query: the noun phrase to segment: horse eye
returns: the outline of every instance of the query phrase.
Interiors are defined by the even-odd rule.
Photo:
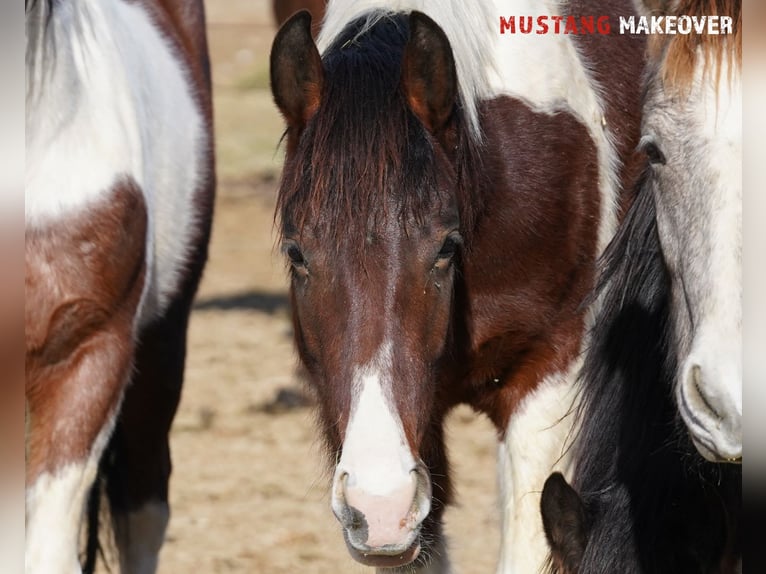
[[[284,251],[289,259],[290,263],[293,267],[306,267],[306,261],[303,254],[301,250],[297,245],[293,243],[289,243],[284,247]]]
[[[451,233],[445,240],[438,254],[435,266],[443,269],[451,260],[457,251],[458,247],[462,242],[460,235],[456,233]]]
[[[663,153],[660,149],[656,142],[648,138],[641,146],[644,152],[647,156],[651,164],[656,165],[666,165],[666,159]]]
[[[444,259],[453,257],[457,249],[457,243],[454,238],[448,237],[445,241],[440,250],[437,258]]]

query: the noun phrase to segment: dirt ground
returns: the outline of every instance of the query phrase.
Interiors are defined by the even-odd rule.
[[[214,71],[218,157],[220,181],[210,259],[192,319],[185,391],[172,435],[174,466],[171,488],[172,519],[161,558],[160,573],[371,573],[350,559],[329,506],[328,481],[310,407],[289,404],[290,400],[276,400],[281,390],[300,390],[291,338],[285,267],[276,248],[272,222],[281,153],[277,148],[282,122],[271,101],[268,86],[268,52],[274,32],[269,2],[262,0],[208,0],[209,37]],[[493,573],[498,550],[499,519],[496,496],[494,432],[486,420],[460,408],[449,420],[449,443],[459,503],[448,511],[446,520],[452,558],[458,572],[469,574]]]

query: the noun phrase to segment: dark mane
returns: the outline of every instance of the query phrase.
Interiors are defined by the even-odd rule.
[[[382,16],[369,28],[366,16],[350,23],[323,56],[324,80],[320,107],[301,135],[295,154],[287,158],[282,184],[279,192],[277,212],[301,230],[307,221],[322,221],[332,227],[336,249],[346,243],[361,248],[367,233],[374,230],[384,217],[397,216],[402,222],[413,218],[416,223],[422,222],[433,205],[437,174],[435,142],[409,108],[400,87],[401,61],[410,30],[406,14]],[[469,165],[475,169],[478,152],[466,128],[458,104],[454,114],[459,154],[457,180],[463,182],[470,177]],[[479,202],[472,195],[476,185],[458,184],[462,231],[469,232]]]
[[[634,203],[604,255],[602,275],[598,289],[602,301],[579,383],[582,394],[578,414],[581,427],[576,446],[573,487],[581,493],[591,526],[590,539],[580,572],[700,573],[718,571],[717,567],[726,551],[731,551],[737,535],[731,532],[738,518],[741,494],[741,466],[710,464],[698,455],[679,417],[673,393],[677,361],[670,320],[670,277],[661,253],[650,174],[645,174],[640,181]]]

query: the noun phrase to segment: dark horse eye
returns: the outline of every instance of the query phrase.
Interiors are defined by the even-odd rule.
[[[656,165],[666,165],[666,158],[655,141],[651,139],[647,139],[642,143],[641,147],[646,154],[651,164]]]
[[[284,251],[293,267],[306,267],[306,262],[303,253],[297,245],[293,243],[289,243],[284,247]]]
[[[462,242],[460,235],[456,233],[451,233],[445,240],[437,256],[436,267],[443,267],[451,261],[455,254],[459,246]]]

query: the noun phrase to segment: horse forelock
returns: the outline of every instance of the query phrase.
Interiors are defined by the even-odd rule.
[[[278,198],[278,210],[284,222],[302,231],[312,224],[327,229],[336,251],[344,246],[360,252],[369,233],[373,233],[385,221],[396,218],[404,225],[425,223],[433,208],[440,179],[436,162],[436,143],[409,108],[399,85],[401,61],[408,36],[408,21],[404,15],[387,15],[370,27],[368,18],[358,20],[347,27],[323,56],[325,73],[322,100],[314,117],[308,122],[293,153],[288,155]],[[468,139],[458,111],[456,120],[459,141]],[[458,198],[458,205],[465,206],[471,203]],[[461,215],[461,220],[471,221],[470,214]]]
[[[726,16],[732,18],[732,34],[718,34],[698,33],[665,35],[657,34],[650,36],[649,45],[650,58],[659,62],[657,72],[667,87],[683,92],[687,90],[694,78],[698,64],[702,63],[704,73],[713,79],[716,85],[720,85],[720,75],[722,68],[728,70],[730,81],[732,73],[741,69],[742,55],[742,43],[741,0],[680,0],[668,15],[700,17],[705,16]]]

